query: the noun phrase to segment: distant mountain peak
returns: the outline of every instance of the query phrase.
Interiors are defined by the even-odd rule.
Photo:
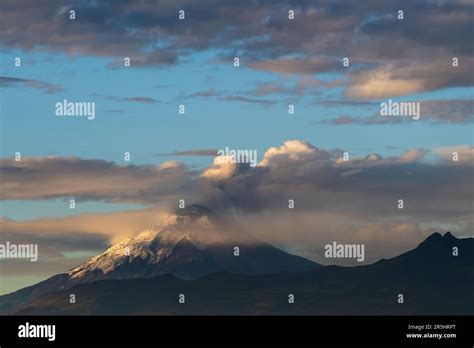
[[[418,257],[422,257],[425,261],[430,260],[434,262],[437,260],[441,260],[443,256],[446,257],[452,257],[453,247],[459,247],[461,240],[465,245],[469,239],[459,239],[451,234],[450,232],[446,232],[444,235],[438,232],[433,233],[420,243],[417,248],[405,254],[418,255]],[[459,257],[463,257],[466,255],[462,255]]]
[[[448,231],[448,233],[447,231],[443,237],[449,239],[457,239],[456,237],[451,234],[452,233]]]
[[[428,242],[440,240],[444,237],[438,232],[434,232],[425,239],[423,243]]]
[[[435,232],[426,238],[421,244],[441,243],[443,243],[453,241],[458,239],[449,232],[449,231],[444,234],[444,236],[440,233],[439,232]]]

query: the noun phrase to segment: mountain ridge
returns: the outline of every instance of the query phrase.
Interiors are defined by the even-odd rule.
[[[376,315],[380,314],[397,315],[421,315],[438,314],[455,315],[474,314],[474,238],[458,239],[449,233],[444,236],[431,235],[413,249],[396,257],[367,265],[354,267],[328,266],[302,272],[250,275],[222,272],[213,273],[194,280],[186,280],[170,275],[147,278],[116,280],[104,280],[92,283],[79,284],[66,291],[61,291],[41,296],[13,310],[11,314],[93,314],[155,314],[164,315],[187,314],[286,315],[290,314],[305,315]],[[68,296],[73,291],[79,300],[74,306],[67,304]],[[177,294],[186,294],[186,305],[178,304]],[[288,294],[293,294],[296,299],[294,304],[288,304]],[[453,246],[459,248],[459,256],[453,256]],[[404,297],[404,304],[396,301],[401,293]]]

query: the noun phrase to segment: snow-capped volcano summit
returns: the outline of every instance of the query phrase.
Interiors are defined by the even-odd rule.
[[[179,210],[170,216],[160,225],[142,232],[136,236],[125,240],[111,247],[101,254],[68,272],[72,282],[89,282],[102,279],[122,279],[127,278],[150,277],[170,273],[185,279],[194,278],[210,273],[221,271],[240,273],[267,273],[301,271],[317,267],[318,265],[306,259],[288,254],[266,243],[259,241],[248,234],[228,224],[224,224],[206,207],[199,205],[194,205]]]

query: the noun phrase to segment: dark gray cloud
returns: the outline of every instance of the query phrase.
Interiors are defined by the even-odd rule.
[[[245,103],[261,105],[265,107],[269,107],[275,104],[276,102],[272,100],[257,99],[245,97],[243,96],[224,96],[226,97],[222,97],[218,98],[218,100],[232,102],[241,102]]]
[[[36,276],[38,277],[51,275],[64,272],[93,255],[105,249],[109,246],[109,240],[103,235],[92,233],[85,233],[78,231],[64,233],[52,233],[49,231],[40,230],[33,224],[25,228],[22,222],[17,222],[11,221],[6,223],[0,223],[0,227],[2,231],[2,236],[1,243],[9,242],[15,244],[35,244],[38,248],[38,257],[37,262],[30,262],[29,260],[17,259],[0,259],[0,266],[3,277],[14,276]]]
[[[0,76],[0,87],[26,87],[40,90],[44,92],[49,94],[54,93],[58,93],[63,91],[63,87],[58,85],[36,80],[30,79],[25,79],[21,78],[4,76]]]
[[[459,57],[459,66],[454,67],[452,61],[452,56],[445,55],[440,58],[433,59],[426,55],[414,56],[410,58],[387,61],[385,65],[379,64],[376,68],[367,70],[361,70],[350,73],[346,93],[350,97],[364,99],[382,99],[410,94],[427,92],[449,87],[465,87],[474,85],[474,74],[472,74],[474,66],[474,60],[471,56]]]
[[[121,102],[137,103],[150,104],[157,104],[161,103],[160,101],[151,97],[140,96],[130,97],[122,97],[105,95],[94,93],[90,94],[91,97],[98,97],[110,100]]]
[[[159,89],[167,89],[173,87],[175,87],[170,85],[157,84],[152,86],[154,87],[152,88]]]
[[[199,156],[208,157],[213,157],[217,156],[218,149],[198,149],[196,150],[176,151],[172,153],[166,153],[156,154],[155,156],[161,157],[166,156],[164,157],[173,156],[184,156],[191,157],[196,156],[201,157]]]
[[[396,207],[396,201],[400,198],[405,199],[409,207],[403,214],[425,214],[432,217],[452,214],[469,215],[473,196],[472,175],[474,161],[472,147],[467,146],[432,150],[412,149],[399,156],[384,158],[376,153],[359,159],[349,152],[349,161],[343,161],[343,149],[327,150],[319,149],[304,141],[292,140],[279,147],[269,148],[258,165],[254,169],[247,165],[215,162],[213,166],[200,171],[192,171],[181,162],[167,161],[158,166],[119,165],[101,160],[54,157],[28,158],[16,163],[13,159],[0,160],[0,200],[64,198],[74,197],[80,200],[102,200],[112,202],[132,202],[144,204],[155,204],[162,203],[174,205],[178,199],[186,197],[187,201],[202,202],[216,209],[232,208],[247,211],[285,209],[289,198],[296,199],[302,210],[324,212],[372,212],[381,216],[396,216],[401,213]],[[214,154],[214,150],[191,150],[173,153],[174,155],[190,156]],[[451,159],[453,150],[459,153],[459,161],[454,163]]]
[[[248,90],[241,93],[253,97],[257,96],[261,97],[273,95],[290,95],[294,98],[302,97],[308,94],[312,95],[316,95],[322,90],[328,90],[342,85],[341,81],[336,79],[331,81],[317,79],[311,76],[300,76],[296,81],[288,83],[285,79],[279,81],[265,82],[258,82],[254,89]]]
[[[305,75],[331,71],[342,70],[342,65],[337,61],[333,59],[300,59],[282,59],[261,61],[249,64],[249,66],[255,69],[274,72],[284,74],[288,74]]]
[[[420,101],[420,119],[415,122],[428,122],[430,124],[472,124],[474,121],[474,100],[470,99],[443,99],[441,100],[432,100]],[[322,123],[333,125],[346,125],[350,124],[367,125],[394,124],[400,124],[408,122],[414,122],[411,117],[383,117],[378,114],[380,108],[377,102],[369,104],[373,114],[372,116],[360,117],[345,115],[323,120]],[[358,106],[356,103],[350,106]],[[373,110],[377,110],[374,114]],[[368,110],[364,109],[365,113]]]
[[[422,101],[421,103],[422,117],[436,123],[451,123],[468,124],[474,122],[474,99],[446,99],[442,100],[436,100]]]
[[[349,151],[350,161],[346,162],[342,160],[343,150],[326,151],[312,146],[311,144],[295,140],[286,142],[283,146],[269,149],[258,166],[220,179],[210,192],[209,202],[217,207],[238,207],[249,212],[264,210],[287,210],[288,199],[294,199],[298,204],[298,209],[307,211],[344,214],[373,214],[379,217],[416,216],[427,220],[454,215],[468,217],[472,208],[472,198],[474,194],[472,183],[472,175],[474,160],[471,148],[457,149],[463,161],[453,162],[449,151],[443,153],[447,159],[428,160],[432,153],[421,149],[411,149],[401,156],[384,158],[376,154],[371,154],[363,158],[354,158]],[[397,199],[405,199],[406,210],[400,211],[397,207]]]
[[[111,57],[111,65],[120,64],[123,57],[131,57],[133,66],[158,66],[178,63],[194,53],[209,50],[225,60],[241,55],[243,66],[283,74],[309,74],[343,71],[349,74],[348,93],[359,98],[381,98],[456,86],[470,86],[474,83],[471,34],[473,26],[474,3],[462,0],[425,0],[401,3],[397,0],[379,0],[290,1],[274,2],[262,0],[227,1],[213,0],[199,1],[183,0],[176,4],[174,0],[155,1],[86,1],[77,3],[69,0],[59,0],[46,2],[29,0],[4,0],[0,5],[0,45],[9,48],[19,48],[24,50],[43,49],[64,53]],[[342,57],[349,57],[352,65],[344,71],[341,62]],[[456,69],[451,66],[451,57],[458,57],[460,64]],[[177,18],[180,9],[186,10],[186,19],[182,21]],[[76,10],[76,20],[68,20],[68,11]],[[396,16],[399,9],[404,10],[404,20],[398,20]],[[295,20],[288,20],[289,9],[295,10]],[[374,83],[378,79],[382,76],[382,82]]]
[[[2,228],[2,240],[20,244],[38,244],[39,246],[40,256],[61,256],[54,253],[54,250],[60,250],[64,252],[71,252],[91,250],[101,250],[106,249],[109,243],[105,235],[89,233],[84,233],[79,231],[71,232],[67,235],[51,234],[23,231],[19,233],[18,229],[9,230],[8,226],[13,225],[14,227],[14,223],[9,224],[6,224],[7,228]]]
[[[316,100],[312,103],[315,105],[319,105],[331,107],[376,107],[380,104],[378,103],[369,101],[353,100],[349,100],[347,99],[345,100],[329,99],[326,99],[322,100]]]
[[[181,100],[185,99],[202,98],[215,98],[222,95],[224,93],[221,91],[219,91],[215,89],[210,89],[206,90],[192,93],[187,95],[180,94],[176,99]]]
[[[122,114],[125,113],[123,110],[117,109],[106,109],[105,112],[118,114]]]
[[[343,125],[356,124],[360,121],[358,118],[350,116],[337,116],[339,117],[324,120],[322,123],[333,125]]]
[[[159,101],[153,98],[149,97],[112,97],[113,101],[114,100],[125,102],[143,103],[148,104],[156,104],[160,103]]]
[[[41,157],[37,158],[26,158],[17,162],[12,159],[0,159],[0,175],[3,179],[0,183],[0,199],[46,199],[58,197],[75,198],[79,200],[102,200],[112,202],[134,202],[148,204],[168,199],[187,191],[194,173],[182,163],[174,161],[165,162],[158,166],[148,165],[139,166],[135,165],[122,166],[102,160],[84,159],[73,157]]]
[[[200,91],[189,94],[179,93],[174,99],[179,102],[185,100],[198,98],[207,99],[211,99],[219,101],[232,102],[237,102],[251,104],[260,105],[265,107],[269,107],[275,104],[277,102],[272,100],[254,98],[255,94],[253,92],[255,91],[244,91],[241,93],[249,96],[239,95],[233,95],[232,93],[224,91],[219,91],[213,88],[211,89]]]

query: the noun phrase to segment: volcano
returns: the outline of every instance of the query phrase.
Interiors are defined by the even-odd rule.
[[[269,244],[255,238],[237,226],[230,226],[228,219],[224,220],[206,207],[199,205],[191,205],[172,214],[159,225],[146,230],[111,247],[105,251],[71,270],[66,274],[59,274],[37,284],[0,297],[0,313],[4,313],[14,306],[41,295],[56,291],[65,290],[77,284],[95,282],[101,280],[147,278],[168,274],[187,280],[195,279],[211,273],[224,272],[242,274],[265,274],[299,272],[319,268],[320,265],[304,258],[287,253]]]
[[[172,274],[183,279],[194,279],[210,273],[225,271],[231,273],[254,274],[290,272],[304,271],[315,268],[320,265],[300,257],[292,255],[254,238],[245,232],[237,228],[230,228],[207,208],[199,205],[192,205],[173,214],[162,225],[144,231],[135,237],[123,241],[113,246],[104,252],[70,271],[69,275],[72,281],[88,282],[105,279],[147,278],[165,274]]]

